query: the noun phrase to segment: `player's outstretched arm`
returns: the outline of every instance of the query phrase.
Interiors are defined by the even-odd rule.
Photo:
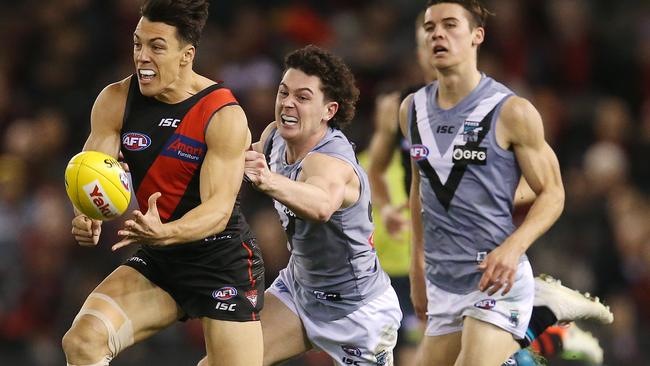
[[[478,288],[491,294],[503,287],[506,294],[512,286],[519,258],[557,219],[563,210],[564,200],[564,191],[557,157],[545,140],[541,116],[529,101],[519,97],[513,97],[505,102],[497,127],[497,139],[507,146],[513,148],[524,178],[532,190],[537,195],[523,223],[496,249],[490,253],[480,267],[484,273]]]
[[[377,208],[381,215],[381,219],[390,235],[395,236],[405,229],[407,222],[401,211],[403,207],[395,207],[392,203],[385,175],[388,169],[395,150],[395,140],[398,124],[400,101],[398,92],[378,96],[376,101],[375,114],[375,129],[370,142],[368,176],[372,193],[372,199],[373,207]]]
[[[319,153],[311,153],[303,160],[302,169],[297,182],[269,170],[264,155],[250,150],[246,157],[246,175],[257,188],[283,204],[299,217],[308,220],[326,222],[336,210],[344,206],[344,202],[353,202],[358,199],[359,189],[355,191],[347,188],[356,175],[351,165],[339,159]]]
[[[426,319],[427,302],[425,276],[424,246],[422,216],[422,207],[419,188],[420,182],[420,177],[418,168],[413,160],[411,160],[411,171],[412,177],[409,198],[409,205],[411,213],[411,226],[412,230],[411,247],[411,262],[409,274],[410,283],[411,299],[417,316],[422,320]],[[408,128],[408,111],[413,102],[413,94],[409,94],[401,103],[399,114],[399,123],[403,135],[409,137]]]
[[[98,96],[93,106],[91,113],[91,131],[83,149],[85,151],[100,151],[117,158],[120,144],[120,132],[126,100],[126,96],[128,88],[128,78],[117,83],[111,84],[102,90]],[[93,246],[98,244],[101,231],[101,221],[91,219],[74,208],[75,216],[72,221],[72,228],[71,232],[77,242],[83,246]]]
[[[224,230],[230,218],[235,201],[241,185],[244,167],[244,155],[251,142],[251,138],[244,112],[239,106],[227,106],[215,113],[206,131],[207,152],[201,168],[200,177],[200,192],[202,203],[185,214],[180,219],[162,224],[156,206],[156,201],[161,195],[157,192],[149,197],[149,210],[144,214],[138,211],[134,211],[134,219],[125,221],[125,228],[117,232],[122,236],[122,240],[113,246],[113,250],[135,243],[146,243],[152,245],[167,245],[191,242],[216,234]]]

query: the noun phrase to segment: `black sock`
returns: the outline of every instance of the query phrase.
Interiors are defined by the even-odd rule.
[[[531,318],[526,333],[525,338],[517,341],[520,344],[521,348],[525,348],[529,346],[535,338],[536,338],[548,328],[556,323],[558,319],[548,307],[544,306],[540,306],[538,307],[533,307]]]

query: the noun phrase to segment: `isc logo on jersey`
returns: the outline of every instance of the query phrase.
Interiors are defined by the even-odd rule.
[[[425,145],[417,144],[416,144],[411,146],[410,150],[410,154],[413,159],[417,161],[422,160],[427,158],[429,154],[429,150]]]
[[[151,138],[145,134],[134,132],[130,132],[124,134],[122,138],[122,144],[127,150],[132,151],[140,151],[145,149],[151,145]]]
[[[171,127],[176,128],[178,127],[178,123],[182,120],[178,119],[168,118],[162,118],[158,126],[161,127]]]
[[[469,164],[481,165],[485,165],[487,160],[487,149],[483,147],[471,147],[460,145],[455,145],[453,151],[452,157],[454,163]]]

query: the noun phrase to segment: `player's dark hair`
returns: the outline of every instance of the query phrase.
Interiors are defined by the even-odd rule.
[[[308,75],[318,77],[321,82],[321,87],[326,99],[332,101],[337,102],[339,106],[337,113],[328,121],[328,125],[334,128],[341,129],[348,125],[354,117],[356,108],[356,104],[359,98],[359,91],[355,84],[355,79],[349,68],[340,57],[336,56],[325,50],[313,45],[310,45],[294,51],[286,56],[284,62],[285,72],[290,68],[296,69],[301,71]]]
[[[472,15],[470,22],[472,28],[481,27],[485,27],[488,17],[494,14],[485,7],[480,0],[429,0],[427,4],[427,8],[431,6],[443,3],[452,3],[457,4],[461,6]]]
[[[140,10],[141,16],[153,22],[161,22],[175,27],[177,31],[177,36],[183,45],[189,43],[197,47],[202,30],[207,20],[209,4],[206,0],[145,0]]]

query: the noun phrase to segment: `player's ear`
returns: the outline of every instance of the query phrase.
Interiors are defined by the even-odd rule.
[[[472,45],[474,46],[478,46],[483,43],[485,35],[485,31],[483,27],[478,26],[473,30],[473,34]]]
[[[190,44],[189,44],[183,48],[181,59],[181,66],[185,66],[189,64],[192,64],[195,54],[196,50],[194,46]]]
[[[340,105],[336,102],[330,102],[325,105],[326,109],[325,113],[324,118],[327,121],[331,120],[337,112]]]

